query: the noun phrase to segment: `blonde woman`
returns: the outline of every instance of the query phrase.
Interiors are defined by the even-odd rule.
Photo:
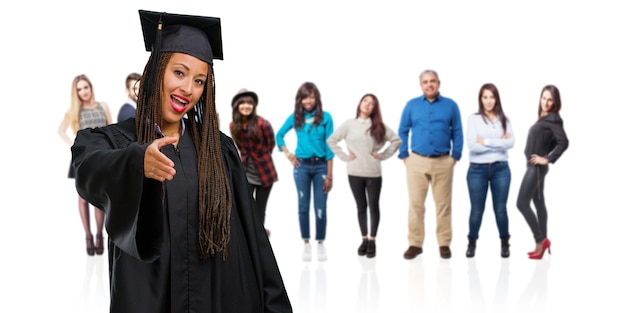
[[[73,142],[68,135],[68,128],[71,128],[73,137],[81,129],[105,126],[111,123],[111,116],[109,108],[106,103],[96,101],[92,84],[88,77],[84,75],[77,75],[72,82],[71,95],[71,104],[70,108],[66,113],[59,127],[58,132],[63,141],[71,148]],[[104,251],[103,225],[104,217],[104,211],[95,208],[94,212],[96,223],[96,240],[94,245],[94,239],[91,230],[90,222],[89,203],[84,199],[78,196],[79,211],[86,237],[86,250],[88,255],[92,256],[95,254],[102,255]],[[70,166],[68,177],[74,179],[74,168]]]

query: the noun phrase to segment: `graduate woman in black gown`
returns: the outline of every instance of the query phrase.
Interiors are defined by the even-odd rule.
[[[110,296],[110,312],[156,313],[161,312],[293,312],[271,247],[260,218],[256,215],[244,171],[233,141],[220,131],[215,106],[213,59],[222,59],[220,19],[216,18],[140,11],[140,15],[146,47],[152,53],[143,73],[137,106],[137,117],[105,127],[79,132],[72,148],[73,161],[76,171],[76,187],[81,196],[104,210],[106,214],[105,226],[109,235]]]

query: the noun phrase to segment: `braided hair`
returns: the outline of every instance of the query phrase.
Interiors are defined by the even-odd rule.
[[[232,193],[226,170],[222,153],[219,126],[215,104],[215,83],[212,65],[209,63],[209,82],[203,92],[200,102],[193,107],[187,114],[191,125],[190,130],[198,156],[198,180],[199,240],[201,253],[200,258],[204,260],[214,256],[218,252],[223,252],[223,259],[227,257],[227,248],[230,241],[230,219],[232,207]],[[172,52],[163,52],[157,55],[158,60],[152,60],[152,54],[145,68],[141,80],[139,96],[137,103],[137,115],[136,130],[138,142],[142,144],[151,142],[159,138],[159,134],[155,131],[155,120],[159,125],[162,120],[161,100],[164,72]],[[165,196],[165,191],[161,194],[164,202]]]

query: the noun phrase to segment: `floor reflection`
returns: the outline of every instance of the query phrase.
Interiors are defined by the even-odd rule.
[[[550,266],[550,261],[548,257],[547,259],[537,260],[534,271],[524,291],[520,297],[517,304],[518,312],[544,312],[546,304],[548,300],[548,273]]]
[[[452,302],[453,300],[451,288],[452,286],[452,270],[449,259],[441,259],[438,264],[437,268],[436,281],[436,297],[435,312],[452,312]]]
[[[84,276],[79,296],[82,301],[83,312],[105,312],[102,308],[108,308],[109,303],[108,276],[108,263],[106,256],[85,256],[86,260],[84,270]]]
[[[327,312],[327,281],[326,272],[324,267],[324,263],[307,263],[303,265],[301,272],[298,298],[297,309],[294,306],[294,311],[308,313]],[[313,270],[312,267],[316,267]]]
[[[510,273],[509,269],[510,263],[509,259],[502,258],[500,262],[500,267],[495,286],[491,310],[489,310],[487,303],[489,302],[483,290],[483,284],[480,271],[478,270],[477,259],[475,258],[467,258],[468,270],[468,292],[470,296],[470,312],[507,312],[508,310],[507,304],[509,291],[509,279]],[[483,274],[492,274],[487,271]],[[490,267],[488,271],[492,270]]]
[[[356,307],[354,312],[365,313],[374,313],[381,312],[381,310],[379,301],[380,289],[376,268],[376,258],[359,257],[359,262],[361,266],[361,273],[358,290]]]
[[[408,262],[408,273],[407,277],[408,281],[407,283],[408,287],[408,297],[407,301],[408,307],[412,308],[416,312],[421,312],[425,311],[426,307],[425,290],[425,285],[424,266],[422,258],[418,257]]]

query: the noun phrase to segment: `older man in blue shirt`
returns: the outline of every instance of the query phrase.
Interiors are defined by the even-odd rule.
[[[422,247],[424,239],[424,224],[425,202],[430,183],[432,185],[432,193],[436,208],[437,225],[436,230],[441,257],[446,259],[451,257],[450,244],[452,238],[451,211],[452,186],[454,165],[461,157],[463,145],[462,125],[459,108],[456,102],[439,94],[440,81],[436,72],[432,70],[426,70],[420,74],[420,83],[423,95],[408,101],[402,113],[398,134],[402,140],[399,152],[399,158],[405,162],[409,195],[409,211],[408,218],[409,232],[408,236],[409,248],[404,254],[404,259],[412,259],[422,253]]]

